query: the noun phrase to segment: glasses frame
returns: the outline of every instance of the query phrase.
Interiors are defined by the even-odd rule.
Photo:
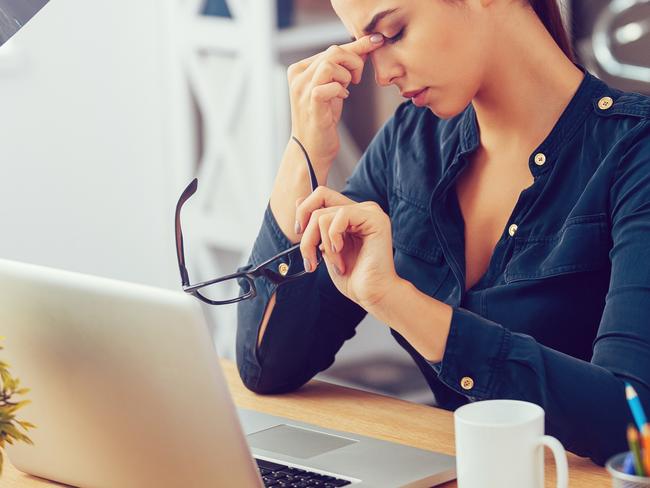
[[[210,305],[226,305],[256,297],[257,293],[254,280],[259,277],[264,277],[273,283],[277,285],[298,279],[308,273],[306,269],[290,276],[286,276],[268,267],[269,263],[286,257],[290,263],[290,254],[300,249],[300,243],[296,244],[259,264],[251,270],[234,273],[191,285],[184,254],[184,244],[180,216],[182,207],[191,196],[195,194],[198,188],[198,178],[194,178],[184,190],[177,203],[175,213],[175,236],[177,257],[183,291]],[[213,300],[200,293],[201,289],[224,281],[245,279],[250,289],[246,294],[230,300]],[[312,193],[318,185],[316,176],[309,157],[304,147],[293,135],[292,138],[300,147],[305,156],[310,176],[311,189]],[[322,262],[322,253],[316,248],[317,258],[316,268]]]

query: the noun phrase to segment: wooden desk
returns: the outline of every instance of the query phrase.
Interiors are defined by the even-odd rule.
[[[454,454],[453,416],[451,412],[317,381],[312,381],[296,392],[282,395],[256,395],[243,386],[234,363],[227,360],[222,360],[223,369],[235,402],[238,406],[311,423],[338,430],[347,431],[430,450]],[[569,454],[570,488],[586,488],[611,487],[611,482],[605,469],[595,465],[589,460]],[[63,485],[45,481],[19,472],[7,461],[0,486],[8,488],[43,488]],[[555,487],[555,469],[551,455],[547,453],[546,487]],[[445,488],[456,487],[456,482],[441,485]]]

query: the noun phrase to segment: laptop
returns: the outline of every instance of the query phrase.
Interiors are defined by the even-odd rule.
[[[395,487],[430,487],[455,478],[455,459],[450,456],[235,407],[232,400],[198,300],[183,293],[0,259],[0,336],[4,337],[0,359],[10,364],[11,371],[30,391],[26,396],[32,402],[17,412],[17,418],[37,425],[28,433],[35,445],[20,443],[8,447],[7,454],[16,468],[29,474],[75,486],[116,488],[312,486]]]

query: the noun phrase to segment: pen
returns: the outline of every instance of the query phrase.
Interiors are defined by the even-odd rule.
[[[631,411],[637,426],[639,432],[642,432],[644,426],[647,422],[647,420],[641,404],[637,394],[634,388],[630,384],[626,382],[625,387],[626,397]]]
[[[627,438],[630,449],[633,455],[634,466],[637,476],[645,476],[645,472],[642,459],[639,438],[639,433],[632,424],[629,424],[627,430]]]

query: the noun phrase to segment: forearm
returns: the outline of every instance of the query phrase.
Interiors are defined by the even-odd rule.
[[[305,158],[296,141],[290,140],[285,150],[279,170],[275,180],[270,200],[270,208],[281,230],[292,243],[300,242],[300,237],[295,231],[295,203],[298,198],[307,196],[311,192],[310,178]],[[257,348],[261,343],[272,312],[275,305],[275,293],[270,300],[261,323],[257,340]],[[317,170],[324,164],[316,164],[315,170],[319,184],[324,185],[327,179],[327,172]]]
[[[238,319],[236,349],[238,366],[242,380],[248,388],[259,393],[281,392],[297,388],[316,374],[330,365],[343,342],[354,334],[354,329],[366,312],[339,293],[329,278],[326,268],[322,266],[313,273],[308,274],[297,280],[283,284],[278,287],[262,276],[254,279],[258,296],[238,303]],[[290,246],[288,239],[282,233],[269,208],[266,209],[262,226],[254,245],[248,264],[237,271],[246,271],[273,255]],[[266,330],[261,332],[262,322]]]
[[[451,321],[452,310],[450,306],[431,297],[421,292],[409,281],[399,278],[393,286],[388,287],[388,291],[380,301],[368,309],[370,313],[382,322],[387,324],[401,335],[428,361],[437,362],[441,360],[443,356]]]
[[[305,197],[311,192],[310,178],[305,157],[295,140],[290,140],[286,148],[274,183],[270,200],[271,210],[280,228],[292,243],[300,242],[300,236],[295,231],[295,203],[298,198]],[[331,162],[312,161],[319,185],[326,185],[327,177]]]

